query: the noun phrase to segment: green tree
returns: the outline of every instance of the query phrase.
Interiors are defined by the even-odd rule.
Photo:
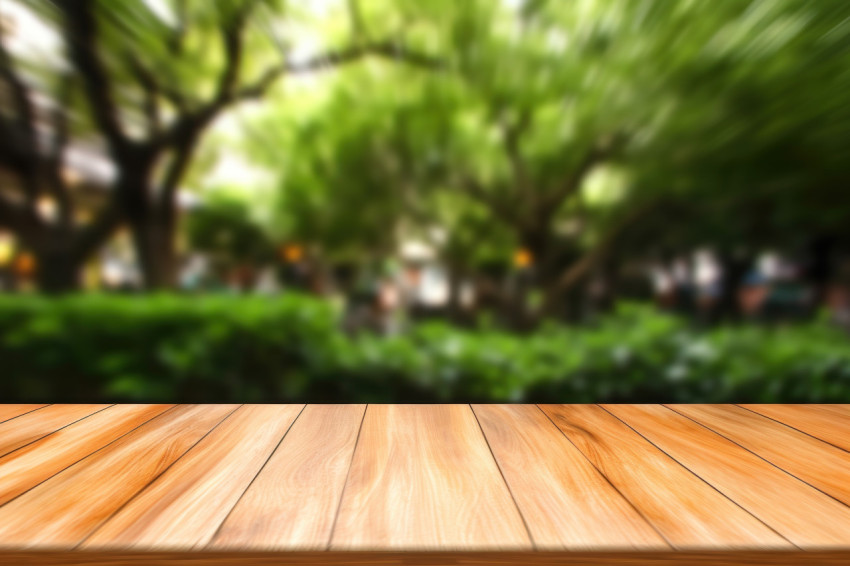
[[[57,290],[72,287],[80,263],[123,222],[129,224],[138,260],[149,288],[173,286],[177,267],[174,244],[177,220],[176,193],[195,156],[200,140],[217,117],[241,101],[263,98],[279,77],[319,70],[356,60],[369,54],[433,65],[428,57],[409,52],[395,37],[372,41],[356,38],[308,57],[293,57],[290,43],[279,39],[276,28],[299,21],[298,11],[277,0],[166,1],[167,15],[154,10],[151,4],[136,1],[60,0],[52,3],[25,2],[62,35],[79,108],[86,111],[84,128],[102,139],[118,172],[108,203],[87,227],[74,226],[68,189],[54,173],[45,184],[33,163],[59,164],[64,141],[67,104],[61,103],[54,126],[57,145],[46,158],[35,141],[36,121],[29,106],[29,87],[5,50],[2,62],[3,78],[10,87],[17,119],[8,124],[25,143],[15,169],[27,194],[24,201],[0,200],[0,220],[34,247],[52,274],[44,287]],[[60,226],[49,225],[38,218],[34,204],[39,192],[52,190],[59,208]],[[333,21],[325,24],[324,32],[335,41],[341,26]]]

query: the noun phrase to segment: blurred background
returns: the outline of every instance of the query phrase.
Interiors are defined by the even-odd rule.
[[[0,0],[0,366],[0,400],[154,400],[661,401],[847,401],[850,397],[850,104],[850,4],[843,0],[428,0],[53,0]]]

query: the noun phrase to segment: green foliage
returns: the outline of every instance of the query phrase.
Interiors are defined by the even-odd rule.
[[[345,336],[337,328],[337,316],[327,303],[294,295],[271,298],[200,297],[192,299],[163,295],[142,297],[82,296],[53,299],[30,297],[0,297],[0,350],[4,377],[0,382],[1,401],[326,402],[848,402],[850,398],[850,350],[846,335],[822,322],[792,327],[729,327],[703,332],[688,328],[683,321],[639,305],[625,305],[590,328],[549,327],[526,337],[491,330],[464,331],[439,323],[420,325],[403,337]]]
[[[210,194],[199,209],[191,212],[187,217],[186,228],[190,248],[212,254],[218,260],[228,264],[233,264],[246,261],[263,262],[271,260],[274,256],[274,246],[260,224],[252,218],[250,207],[244,200],[224,194]]]

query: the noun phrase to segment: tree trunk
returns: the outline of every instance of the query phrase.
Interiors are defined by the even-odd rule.
[[[449,320],[455,323],[461,322],[463,317],[461,298],[462,276],[463,274],[458,264],[450,263],[448,267],[448,296],[447,313]]]
[[[145,287],[150,290],[174,289],[177,285],[178,267],[178,260],[175,245],[175,227],[173,223],[161,218],[141,218],[131,221],[132,237],[138,263],[141,270]]]
[[[37,263],[36,279],[39,289],[45,294],[60,294],[80,290],[80,277],[83,262],[67,250],[55,250],[53,251],[44,251],[36,255]]]
[[[752,266],[755,259],[752,254],[726,252],[721,254],[721,264],[723,269],[722,288],[722,293],[718,307],[718,317],[720,321],[737,323],[743,318],[738,303],[738,292],[748,271]]]

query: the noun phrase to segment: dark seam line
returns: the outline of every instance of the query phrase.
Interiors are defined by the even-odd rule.
[[[201,437],[168,466],[148,482],[139,490],[130,497],[114,511],[110,515],[104,519],[74,546],[72,550],[76,550],[117,514],[133,500],[149,487],[179,461],[190,451],[241,407],[244,405],[239,405],[224,417],[206,433]]]
[[[484,432],[483,428],[471,404],[468,404],[469,408],[473,415],[477,423],[495,464],[516,508],[519,515],[526,530],[533,549],[536,551],[539,550],[520,507],[513,493],[501,467]]]
[[[670,548],[678,550],[657,526],[643,514],[643,513],[631,500],[622,493],[619,489],[610,479],[572,440],[554,421],[547,412],[542,409],[538,403],[537,407],[552,424],[567,440],[577,450],[611,487],[616,493],[621,496],[649,526],[667,543]]]
[[[4,454],[0,455],[3,458],[34,443],[46,438],[67,427],[79,422],[111,407],[115,406],[115,404],[107,405],[107,406],[79,418],[37,438]],[[8,420],[3,422],[9,422]]]
[[[789,424],[778,420],[738,404],[733,405],[742,409],[749,411],[759,416],[770,420],[789,428],[823,443],[845,452],[850,453],[850,451],[840,446],[838,446],[824,439],[809,433]]]
[[[2,507],[20,497],[44,483],[48,481],[83,461],[134,431],[154,419],[175,408],[173,406],[160,413],[122,434],[103,446],[79,459],[34,485],[28,488],[0,505]],[[117,405],[110,405],[110,406],[95,412],[93,415]],[[88,416],[80,420],[88,418]]]
[[[290,431],[307,406],[306,402],[287,428],[280,439],[261,466],[257,472],[238,498],[221,522],[205,547],[212,543],[221,531],[225,523],[236,507],[259,476]]]
[[[364,409],[354,446],[343,486],[341,492],[336,512],[333,520],[326,550],[330,550],[342,503],[345,490],[351,470],[357,448],[359,444],[359,440],[365,419],[365,416],[369,405],[367,404]]]
[[[850,508],[850,506],[842,500],[815,486],[792,473],[784,469],[763,457],[754,451],[744,446],[732,439],[716,431],[704,424],[666,405],[662,405],[666,408],[688,419],[735,444],[753,454],[770,465],[794,478],[815,490],[836,501],[846,507]]]
[[[754,513],[747,509],[702,477],[647,438],[629,424],[600,405],[596,405],[618,420],[666,456],[735,505],[764,525],[781,538],[799,550],[803,550],[797,545],[768,524]]]
[[[25,412],[10,418],[0,421],[0,424],[3,424],[20,417],[27,415],[31,413],[48,407],[53,404],[45,404],[43,405]]]

